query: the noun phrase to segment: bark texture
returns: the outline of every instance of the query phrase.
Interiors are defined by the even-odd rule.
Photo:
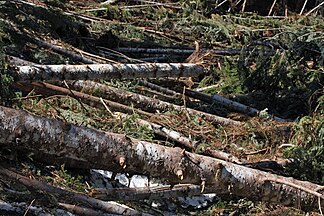
[[[147,63],[145,64],[100,64],[78,65],[44,65],[22,66],[18,66],[16,69],[12,71],[15,81],[30,81],[53,80],[90,80],[103,79],[107,80],[114,79],[123,79],[146,78],[171,77],[194,77],[203,73],[203,67],[197,64],[177,63]]]
[[[142,108],[144,110],[151,112],[166,112],[171,110],[175,110],[179,111],[186,110],[190,114],[199,116],[213,123],[224,125],[233,125],[237,126],[241,125],[241,122],[222,117],[214,115],[193,109],[173,104],[149,97],[121,89],[114,88],[106,85],[91,81],[84,81],[80,80],[73,83],[72,87],[78,90],[81,90],[88,93],[92,93],[95,92],[104,95],[105,97],[123,104],[127,104],[133,103],[134,106]]]
[[[155,177],[161,177],[171,182],[176,182],[196,184],[201,184],[206,187],[212,187],[216,193],[232,193],[240,196],[244,196],[254,200],[260,200],[288,205],[306,207],[316,207],[320,196],[323,207],[323,195],[317,192],[322,187],[309,182],[305,182],[272,174],[201,155],[186,152],[179,148],[171,148],[129,138],[124,135],[103,132],[85,127],[80,127],[70,124],[29,114],[23,111],[0,107],[0,145],[26,149],[32,151],[44,161],[66,162],[68,166],[102,169],[120,172],[139,173]],[[307,193],[304,189],[315,192],[313,194]],[[290,184],[282,184],[286,181]]]
[[[200,100],[211,104],[216,103],[217,103],[231,110],[246,114],[252,116],[256,116],[258,115],[260,111],[254,108],[240,103],[226,98],[221,96],[217,94],[211,95],[204,93],[188,89],[186,89],[185,94],[186,95],[190,97],[195,98]],[[274,119],[280,121],[287,121],[287,120],[274,116],[273,117]]]
[[[14,180],[24,185],[31,190],[38,190],[43,191],[49,193],[58,199],[65,202],[72,204],[82,205],[96,209],[101,211],[115,214],[136,215],[148,215],[146,214],[142,214],[133,209],[117,203],[113,202],[105,202],[101,200],[96,199],[83,194],[69,191],[54,187],[55,186],[48,185],[35,179],[28,178],[12,171],[4,168],[5,167],[0,167],[0,174],[1,178],[5,178],[9,179]]]

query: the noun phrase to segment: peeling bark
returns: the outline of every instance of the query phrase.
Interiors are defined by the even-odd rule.
[[[317,192],[322,186],[307,182],[301,181],[249,168],[221,160],[187,152],[179,148],[171,148],[134,139],[118,134],[104,132],[84,127],[80,127],[70,124],[29,114],[23,111],[0,107],[0,145],[15,148],[26,149],[32,151],[44,161],[66,162],[66,165],[81,166],[89,168],[109,170],[116,172],[140,173],[146,175],[163,178],[171,182],[177,182],[195,184],[200,184],[204,187],[212,187],[217,194],[230,193],[256,200],[261,200],[285,205],[300,206],[304,208],[317,206],[319,197],[323,207],[324,195]],[[306,192],[305,188],[316,193],[311,194]],[[74,164],[68,163],[74,160]],[[123,157],[123,163],[120,162]],[[289,185],[284,183],[288,181]]]
[[[224,125],[234,125],[236,126],[241,125],[241,122],[221,117],[207,113],[195,110],[190,108],[186,108],[166,102],[135,93],[126,91],[126,90],[114,88],[106,85],[91,81],[82,81],[80,80],[72,83],[72,87],[76,89],[84,91],[88,93],[92,93],[95,92],[104,95],[105,97],[123,104],[128,103],[132,103],[136,107],[140,107],[144,110],[151,112],[166,112],[172,110],[181,111],[185,109],[189,114],[199,116],[213,123]]]
[[[194,77],[203,73],[203,67],[197,64],[181,63],[148,63],[144,64],[100,64],[78,65],[43,65],[23,66],[19,66],[11,71],[15,81],[31,81],[54,80],[89,80],[103,79],[107,80],[114,79],[123,79],[146,78],[171,77]]]

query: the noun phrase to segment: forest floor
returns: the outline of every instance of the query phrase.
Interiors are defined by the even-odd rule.
[[[275,7],[270,17],[246,11],[242,13],[226,12],[231,7],[226,3],[213,11],[201,1],[163,1],[159,3],[148,1],[118,1],[101,5],[98,1],[61,1],[33,0],[15,1],[0,1],[0,46],[2,67],[1,72],[1,105],[23,110],[33,114],[83,126],[116,133],[170,147],[179,147],[198,154],[220,157],[212,154],[213,150],[228,153],[223,160],[236,160],[248,167],[324,185],[324,98],[323,94],[324,74],[324,21],[322,16],[313,14],[301,15],[289,11],[288,16],[281,15],[280,8]],[[18,65],[33,65],[84,64],[86,60],[101,63],[147,63],[151,62],[170,63],[195,63],[204,66],[204,74],[190,78],[149,78],[145,80],[178,93],[171,95],[145,86],[142,79],[122,80],[97,80],[97,82],[113,87],[215,115],[241,122],[241,126],[222,125],[216,124],[196,115],[190,115],[184,110],[152,111],[142,105],[129,101],[124,101],[134,112],[123,118],[117,118],[118,113],[101,106],[85,103],[73,94],[47,94],[33,90],[22,89],[13,84],[15,80],[3,71]],[[232,195],[221,195],[211,199],[203,205],[185,206],[184,202],[174,199],[157,206],[149,202],[121,202],[141,212],[147,212],[154,215],[172,214],[187,215],[303,215],[320,215],[319,210],[306,210],[252,200]],[[93,187],[92,171],[70,169],[61,164],[50,164],[34,159],[32,154],[24,151],[16,151],[10,148],[1,148],[0,155],[1,165],[32,179],[36,179],[54,186],[68,190],[86,193]],[[0,199],[9,203],[25,203],[43,208],[46,213],[59,215],[52,210],[58,207],[59,201],[38,191],[29,192],[19,184],[0,176]],[[218,95],[259,110],[258,114],[248,115],[215,101],[210,103],[183,95],[186,88],[212,95]],[[138,122],[139,118],[161,125],[190,138],[195,144],[194,148],[183,147],[177,142],[156,134]],[[73,83],[53,81],[52,84],[71,90]],[[137,109],[152,113],[149,117],[136,113]],[[88,94],[104,98],[109,96],[93,91]]]

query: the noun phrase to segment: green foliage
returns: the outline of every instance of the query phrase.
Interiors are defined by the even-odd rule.
[[[226,60],[222,66],[222,70],[220,71],[221,75],[221,86],[220,90],[222,93],[229,94],[235,93],[237,94],[242,93],[242,87],[243,87],[242,83],[238,74],[237,68],[235,64],[232,63],[234,62],[228,61]]]
[[[324,50],[324,42],[317,43],[314,41],[308,41],[307,38],[301,38],[294,34],[290,33],[283,33],[277,37],[278,39],[272,42],[273,46],[280,47],[283,51],[276,51],[275,55],[269,56],[270,49],[265,48],[261,48],[257,51],[255,51],[242,55],[238,65],[239,69],[240,75],[249,91],[258,90],[265,90],[269,95],[283,94],[283,91],[299,90],[304,91],[314,82],[318,82],[322,75],[315,69],[323,62],[323,54],[320,53]],[[307,62],[311,60],[315,67],[312,71],[308,69]]]
[[[287,167],[287,172],[300,179],[313,181],[319,183],[323,185],[324,183],[324,96],[319,97],[319,105],[316,112],[313,116],[309,116],[303,117],[295,127],[295,132],[292,138],[291,142],[297,146],[290,149],[285,152],[285,157],[293,159],[293,163]]]
[[[138,139],[152,141],[154,137],[154,134],[151,130],[150,131],[146,125],[144,125],[137,123],[137,119],[139,118],[139,115],[135,113],[126,118],[123,122],[122,125],[122,129],[125,134],[131,137],[138,138]]]
[[[54,184],[59,185],[62,187],[67,188],[81,192],[84,192],[85,190],[85,184],[82,183],[82,176],[72,176],[72,175],[68,173],[68,171],[64,169],[64,166],[61,166],[61,169],[53,172],[54,177],[53,178]]]
[[[12,83],[13,79],[8,73],[8,65],[5,61],[4,54],[4,45],[3,38],[7,36],[6,35],[2,27],[2,23],[0,23],[0,105],[5,105],[10,103],[10,98],[14,98],[14,94],[10,90],[9,88],[11,83]]]
[[[46,0],[45,2],[49,5],[60,7],[62,7],[67,3],[69,2],[66,0]]]

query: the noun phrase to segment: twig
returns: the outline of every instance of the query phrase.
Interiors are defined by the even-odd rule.
[[[307,13],[306,12],[305,17],[309,15],[313,12],[324,4],[324,1],[321,2],[321,3],[312,9]]]
[[[216,6],[215,5],[215,9],[216,9],[222,5],[229,0],[225,0],[223,1]]]
[[[116,116],[114,114],[108,107],[102,98],[100,96],[100,100],[102,104],[103,104],[105,108],[112,117]]]
[[[111,214],[105,213],[104,213],[101,211],[100,211],[90,208],[81,207],[77,205],[73,205],[65,203],[63,203],[59,202],[58,205],[62,208],[72,213],[77,215],[88,216],[111,216]]]
[[[275,5],[277,0],[274,0],[272,5],[269,11],[268,16],[270,16]]]
[[[174,141],[184,146],[193,150],[195,150],[197,146],[198,142],[196,141],[191,140],[191,139],[186,137],[182,134],[178,132],[167,128],[161,125],[146,121],[141,119],[138,119],[136,120],[139,124],[144,125],[145,125],[151,130],[155,133],[161,136],[165,137]]]
[[[96,46],[96,48],[97,48],[102,52],[106,54],[115,56],[124,58],[132,62],[136,62],[145,63],[145,61],[142,61],[137,59],[131,58],[120,52],[110,49],[106,47]]]
[[[241,13],[244,13],[246,5],[247,0],[244,0],[242,7]]]
[[[29,36],[32,41],[39,46],[50,49],[60,54],[62,54],[71,58],[77,61],[79,61],[88,64],[93,64],[97,63],[97,62],[91,59],[87,58],[72,51],[70,51],[64,48],[41,40],[42,39],[35,38],[35,36]]]
[[[303,12],[308,1],[309,0],[305,0],[302,8],[299,14],[300,15],[302,15]]]
[[[23,216],[26,216],[29,210],[33,203],[34,203],[35,199],[33,199],[27,208]]]
[[[81,106],[86,112],[86,113],[90,114],[88,110],[84,105],[80,99],[76,97],[75,96],[73,92],[70,88],[66,81],[64,80],[63,82],[65,86],[70,92],[72,95],[73,96],[77,99],[78,102]]]

